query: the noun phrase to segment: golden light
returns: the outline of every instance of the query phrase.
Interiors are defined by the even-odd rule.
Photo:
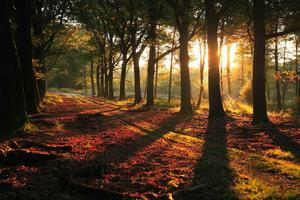
[[[200,57],[201,53],[203,53],[203,47],[200,53],[200,50],[199,43],[197,42],[198,43],[193,43],[191,46],[190,52],[190,57],[195,58],[190,61],[190,67],[194,67],[198,68],[199,67]],[[231,43],[230,54],[230,68],[232,69],[237,67],[236,62],[237,45],[238,44],[234,43],[232,45]],[[223,69],[227,67],[227,47],[225,44],[222,48],[222,51],[220,65]],[[208,50],[206,48],[206,52],[205,63],[206,63],[205,67],[207,68],[208,58],[207,59],[207,54]]]
[[[234,68],[238,66],[238,65],[235,64],[235,59],[237,51],[237,45],[238,44],[235,43],[231,44],[230,51],[230,68]],[[219,67],[226,68],[227,66],[227,45],[225,45],[222,47],[222,51],[220,64],[221,66]]]

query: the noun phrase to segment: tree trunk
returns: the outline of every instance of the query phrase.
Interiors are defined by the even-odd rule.
[[[157,60],[155,66],[156,67],[155,72],[155,80],[154,95],[154,99],[158,98],[157,97],[157,91],[158,77],[158,72],[159,64],[159,60]],[[159,55],[159,44],[157,47],[157,58]]]
[[[168,89],[169,87],[168,94],[168,103],[170,103],[171,99],[172,82],[173,61],[174,52],[172,50],[171,54],[170,67],[169,80],[169,84]],[[172,49],[175,45],[175,37],[176,29],[174,28],[172,40]]]
[[[134,91],[135,95],[134,104],[138,104],[142,102],[141,88],[140,83],[140,73],[139,62],[140,56],[138,52],[137,51],[137,44],[135,32],[134,31],[131,33],[131,37],[132,55],[133,59],[134,77]]]
[[[230,64],[231,60],[230,52],[231,50],[231,45],[229,44],[227,44],[227,64],[226,68],[227,72],[227,83],[228,95],[231,96],[231,72],[230,74],[231,68]]]
[[[105,80],[105,72],[106,64],[105,55],[103,55],[102,60],[101,75],[101,79],[100,77],[101,81],[101,84],[102,96],[105,97],[105,83],[106,85]]]
[[[205,3],[206,16],[207,32],[208,54],[209,78],[208,76],[209,98],[209,118],[213,118],[225,116],[225,114],[222,103],[220,91],[220,82],[218,48],[218,38],[217,34],[218,28],[218,20],[216,17],[216,12],[212,1],[208,0],[206,0]]]
[[[245,85],[244,84],[244,54],[242,51],[241,60],[241,86]]]
[[[86,70],[86,66],[84,66],[83,71],[83,80],[84,94],[87,95],[87,77]]]
[[[298,57],[297,59],[298,55],[298,39],[296,35],[295,38],[296,36],[295,41],[295,71],[297,77],[298,74]],[[295,89],[296,93],[296,97],[298,93],[298,89],[299,83],[298,85],[299,79],[300,78],[296,78]]]
[[[190,82],[189,65],[189,61],[188,44],[189,40],[188,35],[188,23],[183,22],[183,23],[179,29],[178,27],[179,34],[180,52],[179,54],[180,60],[181,90],[181,101],[180,112],[182,113],[186,113],[188,114],[193,112],[191,101],[191,87]]]
[[[269,121],[267,114],[266,102],[265,81],[265,45],[266,41],[265,34],[266,36],[265,29],[265,0],[253,0],[253,7],[254,39],[254,45],[253,68],[253,119],[252,124],[268,123]]]
[[[153,107],[154,105],[153,91],[154,79],[155,58],[156,56],[156,43],[155,45],[156,39],[156,22],[150,17],[151,20],[150,25],[150,29],[148,35],[148,36],[151,41],[151,45],[149,51],[148,67],[147,72],[147,97],[146,106],[149,107]],[[157,84],[157,77],[156,75],[156,80],[155,84]],[[155,91],[156,93],[156,90]]]
[[[108,80],[109,78],[108,83],[108,87],[109,89],[108,94],[108,98],[110,99],[114,99],[114,91],[113,80],[113,76],[114,66],[112,53],[109,57],[109,69]]]
[[[200,56],[200,90],[198,100],[196,107],[198,109],[200,107],[202,100],[202,98],[204,90],[203,82],[204,76],[204,67],[205,63],[206,49],[206,41],[204,38],[203,43],[203,51],[201,47],[201,42],[200,45],[200,54],[201,54],[201,51],[202,53],[202,55],[201,55]],[[198,41],[200,42],[200,40]]]
[[[285,103],[286,95],[288,84],[288,80],[284,80],[285,78],[286,77],[282,77],[282,85],[281,83],[282,87],[282,108],[285,109]],[[286,48],[287,42],[285,39],[284,52],[283,61],[283,65],[282,69],[285,70],[286,70]]]
[[[123,51],[122,56],[122,63],[121,72],[120,89],[119,100],[124,100],[126,96],[126,88],[125,90],[126,82],[126,78],[127,62],[128,62],[127,59],[127,51]]]
[[[139,57],[136,55],[135,54],[133,62],[134,66],[134,85],[135,97],[134,104],[138,104],[142,102],[141,90],[140,81],[140,76],[139,61]]]
[[[276,86],[276,95],[277,105],[277,109],[280,110],[282,109],[281,101],[280,86],[279,80],[278,77],[277,77],[276,78],[275,82]],[[279,72],[278,55],[278,40],[279,39],[275,38],[275,50],[274,54],[275,64],[275,70],[276,76],[277,76],[279,76]]]
[[[99,98],[102,94],[101,88],[100,75],[101,64],[101,60],[99,57],[99,61],[96,69],[96,79],[97,91],[97,95]]]
[[[28,119],[26,111],[26,107],[24,93],[21,76],[21,72],[20,68],[18,64],[16,52],[11,34],[11,28],[9,22],[9,0],[3,0],[0,4],[0,44],[1,51],[0,58],[1,62],[0,69],[0,94],[1,98],[0,111],[0,131],[3,132],[15,130],[21,127]]]
[[[37,113],[38,111],[37,104],[38,106],[38,99],[37,94],[38,96],[38,90],[35,76],[32,64],[32,54],[31,31],[31,16],[32,8],[31,1],[26,2],[22,0],[16,0],[17,14],[17,33],[16,40],[17,46],[20,63],[22,78],[23,76],[23,82],[26,104],[27,112],[30,114]]]
[[[91,62],[90,69],[90,73],[91,87],[91,95],[94,96],[95,94],[95,90],[94,75],[94,64],[92,59]]]
[[[300,72],[298,68],[298,38],[296,38],[296,43],[295,41],[296,49],[296,56],[295,63],[296,79],[296,110],[297,108],[296,112],[299,116],[300,114]]]
[[[221,97],[223,97],[224,93],[223,75],[223,65],[222,52],[224,41],[224,20],[222,20],[221,23],[220,33],[220,37],[218,38],[220,38],[218,51],[219,67],[220,73],[220,83]]]

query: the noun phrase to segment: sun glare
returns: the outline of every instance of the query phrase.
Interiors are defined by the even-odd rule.
[[[190,67],[199,67],[201,53],[200,51],[199,44],[198,42],[191,45],[190,57],[195,58],[190,61]],[[237,50],[237,45],[238,44],[235,43],[231,44],[230,53],[230,67],[233,68],[237,67],[239,65],[236,65],[235,61]],[[221,56],[220,67],[225,68],[227,67],[227,47],[225,44],[222,48],[222,52]],[[206,66],[204,67],[207,67],[208,60],[207,53],[206,54],[205,60]],[[207,48],[206,51],[207,52],[208,52]]]

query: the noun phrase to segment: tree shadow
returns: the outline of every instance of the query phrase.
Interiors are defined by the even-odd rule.
[[[227,134],[226,126],[228,122],[233,119],[227,117],[221,119],[209,120],[206,133],[205,142],[202,148],[202,154],[195,167],[194,173],[194,177],[192,183],[197,189],[184,195],[184,199],[237,199],[237,198],[234,192],[231,188],[233,181],[233,173],[229,166],[229,157],[227,147]]]
[[[270,128],[271,128],[270,130],[266,130],[266,133],[270,136],[274,143],[274,144],[278,146],[285,151],[289,151],[290,152],[294,155],[297,162],[300,162],[300,145],[296,140],[295,142],[295,138],[293,138],[280,131],[279,127],[275,124],[271,124]]]
[[[93,159],[85,161],[82,166],[85,168],[92,168],[97,170],[97,166],[108,165],[114,164],[116,166],[119,164],[124,162],[134,155],[138,152],[149,146],[157,140],[165,135],[171,131],[175,131],[176,125],[180,122],[191,116],[185,116],[173,113],[166,121],[164,121],[162,126],[152,131],[150,131],[139,126],[134,124],[127,124],[134,127],[138,130],[142,132],[141,134],[136,133],[136,136],[132,138],[129,138],[119,143],[114,144],[106,146],[104,152],[101,153],[95,156]]]

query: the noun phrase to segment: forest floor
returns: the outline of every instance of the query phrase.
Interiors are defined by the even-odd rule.
[[[31,124],[27,124],[22,132],[0,139],[0,199],[135,199],[300,199],[300,123],[292,119],[280,117],[270,117],[273,125],[263,126],[251,126],[251,115],[241,114],[229,114],[227,118],[208,121],[207,110],[203,110],[199,113],[192,115],[182,115],[177,113],[172,109],[156,109],[152,110],[138,109],[125,102],[106,101],[100,98],[61,94],[49,94],[41,109],[41,114],[30,117]]]

